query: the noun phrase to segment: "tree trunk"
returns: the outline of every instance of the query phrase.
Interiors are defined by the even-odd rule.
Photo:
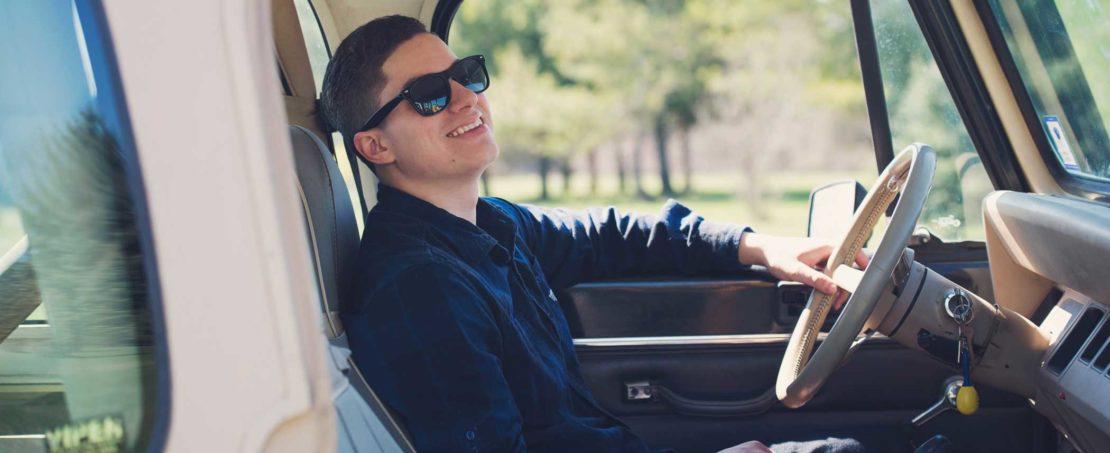
[[[656,119],[654,129],[657,152],[662,193],[665,196],[674,196],[674,191],[671,185],[670,176],[670,168],[668,156],[668,149],[669,131],[664,115],[659,115]]]
[[[680,135],[682,150],[682,159],[684,183],[683,194],[690,194],[694,192],[692,176],[693,172],[692,165],[692,150],[690,138],[690,126],[683,126],[680,130]]]
[[[645,133],[638,133],[635,138],[633,148],[633,152],[631,156],[632,164],[633,181],[636,196],[645,199],[650,198],[643,189],[642,172],[642,161],[643,149],[646,144]]]
[[[618,179],[618,194],[624,195],[623,194],[627,193],[627,179],[626,175],[627,171],[627,165],[625,155],[624,142],[623,142],[613,144],[612,148],[616,161],[616,167]]]
[[[563,180],[562,194],[564,198],[571,196],[572,184],[571,178],[572,178],[573,169],[570,163],[570,158],[568,157],[561,160],[560,165],[560,170]]]
[[[586,155],[587,168],[589,183],[589,194],[592,196],[596,196],[598,191],[598,167],[597,159],[598,149],[593,147]]]
[[[762,188],[759,176],[760,172],[756,164],[757,159],[752,150],[747,150],[742,153],[741,163],[745,188],[744,192],[753,217],[758,220],[766,220],[767,216],[762,203]]]
[[[551,164],[551,158],[547,156],[540,156],[537,169],[540,177],[541,188],[540,199],[545,201],[550,199],[548,187],[548,180]]]
[[[490,174],[491,170],[488,168],[481,174],[481,183],[483,192],[485,196],[492,196],[490,185]]]

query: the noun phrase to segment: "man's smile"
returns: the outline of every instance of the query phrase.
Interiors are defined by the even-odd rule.
[[[474,135],[481,133],[488,129],[485,125],[480,115],[474,121],[458,127],[447,134],[447,137],[452,138]]]

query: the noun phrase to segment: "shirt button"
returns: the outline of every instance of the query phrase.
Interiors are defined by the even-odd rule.
[[[476,433],[472,430],[468,430],[466,433],[466,439],[470,441],[474,441],[476,437]]]

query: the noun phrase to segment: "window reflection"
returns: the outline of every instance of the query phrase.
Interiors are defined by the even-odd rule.
[[[137,449],[151,423],[155,372],[148,282],[145,273],[132,191],[126,169],[131,158],[120,146],[122,118],[115,106],[121,101],[108,83],[114,70],[105,55],[103,35],[88,18],[92,11],[88,5],[62,1],[6,2],[0,15],[0,61],[20,63],[0,65],[0,197],[3,246],[7,247],[0,269],[0,388],[0,451],[22,448],[12,443],[39,438],[52,448],[97,446],[102,451]],[[71,432],[94,427],[104,435],[73,446]]]

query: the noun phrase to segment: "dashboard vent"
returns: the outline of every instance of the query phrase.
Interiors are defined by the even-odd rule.
[[[1054,354],[1049,360],[1046,366],[1049,370],[1056,374],[1060,374],[1075,357],[1083,345],[1103,318],[1104,313],[1100,310],[1093,308],[1088,308],[1078,320],[1059,346]]]
[[[1097,332],[1082,353],[1079,359],[1084,362],[1090,362],[1101,349],[1110,336],[1110,322],[1103,322],[1103,323]]]
[[[1110,347],[1103,349],[1103,351],[1094,362],[1093,366],[1100,372],[1106,369],[1108,364],[1110,364]]]
[[[1110,345],[1107,345],[1094,361],[1093,366],[1096,369],[1101,372],[1107,368],[1108,364],[1110,364]],[[1105,337],[1102,332],[1110,331],[1110,320],[1106,321],[1100,330],[1098,335]]]

